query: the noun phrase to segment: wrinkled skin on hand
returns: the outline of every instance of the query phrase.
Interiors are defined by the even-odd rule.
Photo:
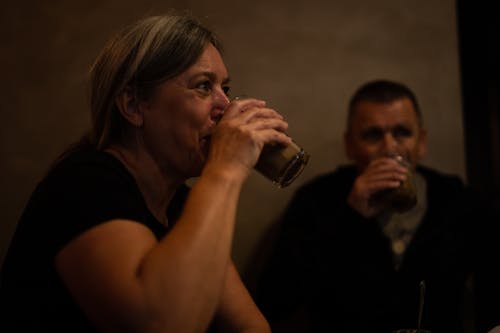
[[[217,126],[212,134],[209,155],[207,163],[215,163],[219,164],[228,170],[248,175],[256,163],[264,145],[268,143],[287,145],[291,143],[291,139],[284,133],[288,126],[281,115],[274,110],[266,107],[264,101],[253,99],[235,100],[229,105]]]
[[[400,186],[401,182],[405,181],[407,177],[408,169],[400,164],[395,159],[388,157],[385,157],[372,160],[362,171],[356,179],[350,192],[347,198],[347,203],[355,210],[363,216],[367,218],[375,216],[381,212],[385,207],[378,205],[371,199],[373,195],[381,191],[389,189],[394,189]]]

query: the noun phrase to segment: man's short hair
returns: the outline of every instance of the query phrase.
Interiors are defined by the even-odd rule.
[[[366,83],[359,87],[351,98],[348,107],[348,127],[349,129],[353,116],[354,110],[358,103],[362,102],[389,103],[403,98],[407,98],[411,101],[417,116],[419,124],[422,128],[423,122],[421,111],[415,94],[405,85],[398,82],[387,80],[374,80]]]

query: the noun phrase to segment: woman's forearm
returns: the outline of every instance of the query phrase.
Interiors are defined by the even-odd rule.
[[[242,184],[242,180],[230,174],[207,168],[200,177],[192,189],[180,219],[172,230],[145,258],[140,269],[140,280],[143,284],[147,303],[152,312],[156,326],[167,332],[203,332],[208,326],[217,306],[224,284],[226,271],[229,263],[237,205]]]

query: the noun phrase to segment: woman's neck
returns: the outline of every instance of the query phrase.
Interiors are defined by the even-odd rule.
[[[172,177],[168,177],[160,168],[153,158],[146,153],[138,149],[132,149],[115,145],[104,150],[109,153],[121,161],[134,178],[142,194],[148,208],[155,218],[159,220],[162,224],[167,224],[167,218],[166,213],[168,206],[178,187],[182,184],[182,180],[177,180]]]

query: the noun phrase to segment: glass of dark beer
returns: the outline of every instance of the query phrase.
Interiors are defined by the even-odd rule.
[[[293,140],[292,143],[286,147],[275,145],[265,145],[257,163],[255,169],[269,179],[279,187],[282,188],[291,184],[302,172],[309,160],[309,154]]]
[[[411,165],[400,155],[390,156],[393,158],[399,163],[408,169],[407,179],[398,187],[394,189],[388,189],[375,193],[371,199],[374,204],[383,207],[393,210],[393,211],[401,213],[409,210],[415,206],[417,202],[417,195],[416,188],[414,171]]]
[[[291,184],[303,171],[309,160],[310,156],[302,147],[292,140],[292,143],[287,146],[277,145],[265,145],[255,167],[256,170],[270,180],[279,187],[283,188]],[[232,100],[239,100],[249,98],[247,95],[239,95]]]

